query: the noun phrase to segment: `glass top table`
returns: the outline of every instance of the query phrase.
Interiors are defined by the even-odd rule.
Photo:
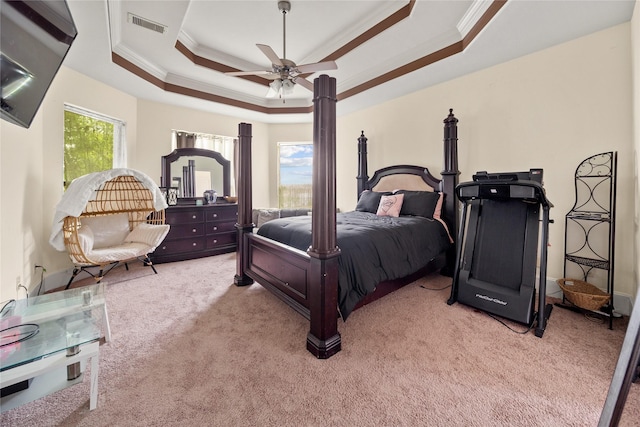
[[[0,372],[47,357],[55,353],[72,349],[78,346],[100,340],[105,312],[104,284],[96,284],[89,286],[81,287],[10,302],[5,305],[0,313]]]

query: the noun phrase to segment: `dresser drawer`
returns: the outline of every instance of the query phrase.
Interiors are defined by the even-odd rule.
[[[200,206],[188,205],[169,206],[165,211],[166,221],[170,226],[170,230],[164,242],[151,254],[151,258],[154,263],[171,262],[216,255],[236,251],[237,231],[235,227],[237,220],[237,204],[222,204]]]
[[[155,250],[155,255],[159,256],[176,253],[182,253],[187,252],[200,251],[205,249],[205,238],[201,237],[200,238],[186,239],[175,240],[165,241]]]
[[[180,224],[198,222],[204,222],[204,213],[202,210],[184,211],[183,212],[177,211],[171,211],[167,210],[165,214],[166,216],[166,222],[172,225],[175,224]]]
[[[232,205],[230,206],[220,206],[213,210],[209,210],[206,214],[206,218],[207,222],[220,221],[226,221],[230,220],[233,221],[237,221],[237,205]]]
[[[192,224],[180,224],[176,225],[172,224],[170,226],[170,230],[167,236],[167,239],[187,238],[194,236],[204,236],[205,232],[205,223],[194,223]]]
[[[208,235],[213,233],[230,232],[236,230],[235,226],[236,222],[219,222],[215,223],[206,223],[206,232]]]
[[[213,235],[207,236],[206,241],[207,245],[207,249],[214,249],[218,247],[226,245],[235,244],[236,240],[236,233],[230,232],[228,233],[224,233]]]

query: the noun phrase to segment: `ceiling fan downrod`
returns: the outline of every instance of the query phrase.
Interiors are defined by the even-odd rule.
[[[291,10],[291,5],[289,1],[285,0],[281,1],[278,1],[278,9],[282,12],[283,16],[283,59],[286,59],[286,17],[287,13]]]
[[[271,70],[243,71],[236,71],[226,72],[227,75],[238,76],[257,75],[273,81],[269,84],[270,90],[268,94],[279,95],[284,100],[285,95],[292,93],[295,85],[300,85],[313,93],[314,85],[310,81],[306,80],[304,74],[310,74],[320,71],[338,69],[334,61],[325,61],[314,63],[305,64],[298,66],[293,61],[286,59],[286,15],[291,9],[291,3],[287,0],[278,1],[278,7],[283,15],[283,56],[279,57],[277,53],[268,45],[260,44],[255,44],[271,62]]]

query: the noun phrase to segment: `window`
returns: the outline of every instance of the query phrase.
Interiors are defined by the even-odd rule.
[[[66,189],[73,179],[91,173],[121,167],[126,167],[125,131],[125,125],[122,121],[80,108],[75,106],[65,105],[64,118],[64,188]]]
[[[279,208],[312,208],[312,179],[313,147],[312,143],[278,143],[278,190]]]
[[[172,149],[187,147],[201,148],[216,151],[223,155],[227,159],[232,159],[234,151],[234,138],[232,137],[211,134],[192,132],[177,130],[172,130]]]

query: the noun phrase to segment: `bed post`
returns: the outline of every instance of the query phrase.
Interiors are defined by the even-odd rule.
[[[314,147],[312,193],[312,241],[308,253],[310,257],[309,289],[310,315],[310,330],[307,336],[307,349],[318,358],[326,359],[341,350],[341,338],[337,328],[338,264],[339,249],[337,245],[336,226],[336,200],[335,196],[336,176],[336,80],[326,75],[322,75],[314,80],[314,118],[313,143]]]
[[[251,148],[252,128],[251,124],[245,123],[239,123],[239,164],[237,164],[239,180],[237,184],[238,204],[238,219],[235,226],[237,230],[236,271],[234,282],[237,286],[249,285],[253,283],[252,279],[245,274],[249,264],[249,254],[248,239],[247,235],[253,231],[254,224],[252,222],[252,185],[251,162]]]
[[[357,181],[357,196],[356,200],[358,200],[361,194],[365,189],[365,184],[369,179],[368,173],[367,158],[367,139],[364,134],[362,130],[361,135],[358,139],[358,176],[356,177]]]
[[[444,213],[452,236],[457,236],[458,226],[458,202],[455,193],[455,189],[458,184],[459,175],[460,173],[458,169],[457,128],[458,119],[453,115],[453,109],[449,109],[449,114],[444,121],[444,168],[441,173],[442,177],[442,190],[446,195],[444,202]],[[446,264],[441,273],[448,276],[453,276],[455,268],[455,262],[456,254],[455,245],[446,252]]]

